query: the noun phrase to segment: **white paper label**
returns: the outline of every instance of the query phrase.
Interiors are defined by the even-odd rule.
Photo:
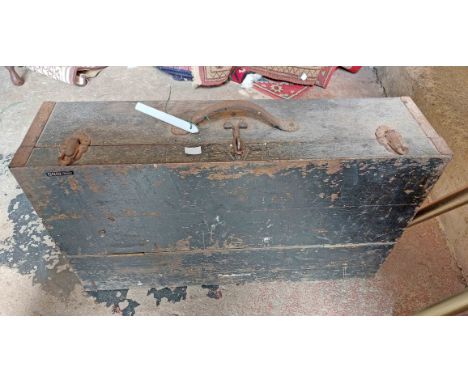
[[[202,153],[201,146],[197,146],[199,147],[185,147],[185,154],[192,155],[198,155]]]

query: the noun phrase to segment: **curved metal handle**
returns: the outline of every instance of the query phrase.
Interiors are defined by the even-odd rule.
[[[213,104],[198,112],[192,117],[192,123],[197,124],[207,120],[222,118],[243,117],[251,117],[261,121],[275,128],[285,131],[290,132],[298,130],[299,126],[293,121],[284,121],[274,116],[261,107],[251,102],[242,100],[234,100],[232,101],[223,101]]]

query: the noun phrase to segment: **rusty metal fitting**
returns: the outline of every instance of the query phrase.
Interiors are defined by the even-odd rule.
[[[400,155],[408,154],[408,148],[405,143],[402,136],[398,131],[387,126],[382,125],[377,128],[375,133],[377,140],[380,144],[384,146],[387,151]]]
[[[246,129],[248,126],[245,120],[239,120],[236,125],[230,121],[225,122],[223,126],[225,130],[226,129],[231,129],[233,138],[232,142],[233,154],[237,156],[241,156],[243,153],[243,147],[240,135],[240,129]]]
[[[87,150],[91,142],[90,137],[86,134],[81,132],[76,134],[71,137],[67,138],[60,148],[60,155],[58,159],[60,165],[64,166],[68,166],[78,161]]]

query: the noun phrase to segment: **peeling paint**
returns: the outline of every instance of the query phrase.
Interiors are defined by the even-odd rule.
[[[338,160],[329,160],[327,163],[327,173],[328,175],[332,175],[338,173],[342,168],[342,162]]]
[[[182,251],[185,250],[189,250],[191,249],[190,242],[191,236],[187,237],[189,238],[178,240],[175,244],[175,249],[178,250]]]
[[[193,175],[197,176],[204,172],[207,172],[207,179],[214,180],[225,180],[238,179],[246,175],[251,175],[260,176],[264,175],[271,177],[292,171],[299,168],[305,171],[312,161],[280,161],[272,162],[261,162],[221,163],[196,163],[183,166],[179,164],[165,164],[164,166],[173,170],[182,178]]]
[[[77,192],[79,188],[79,187],[78,183],[74,177],[69,177],[68,180],[69,186],[70,184],[70,188],[73,192]]]
[[[182,300],[186,300],[187,292],[187,286],[180,287],[176,287],[172,289],[167,287],[161,289],[151,288],[147,293],[148,297],[151,293],[156,301],[156,305],[159,306],[163,298],[166,298],[168,302],[176,303]]]
[[[201,287],[204,289],[208,289],[207,297],[212,298],[217,300],[222,298],[222,293],[219,285],[202,285]]]
[[[32,274],[33,284],[40,284],[43,289],[56,296],[62,298],[68,297],[79,282],[77,276],[71,271],[68,263],[48,234],[41,220],[37,215],[25,195],[20,189],[7,167],[12,155],[3,158],[0,153],[0,182],[2,186],[0,201],[0,214],[6,221],[1,223],[0,236],[0,263],[16,270],[21,274]]]
[[[21,190],[12,176],[7,167],[12,155],[4,156],[0,153],[0,182],[1,186],[0,193],[0,212],[2,219],[0,222],[0,259],[2,251],[10,248],[13,243],[6,243],[13,234],[14,228],[13,222],[7,218],[10,201],[20,194],[21,194]],[[16,210],[20,206],[15,204],[14,204]]]
[[[128,289],[123,289],[121,290],[101,290],[93,292],[87,292],[90,296],[94,298],[96,303],[105,303],[106,307],[112,307],[111,310],[113,314],[118,314],[124,316],[134,316],[136,312],[135,310],[140,304],[134,300],[127,298]]]

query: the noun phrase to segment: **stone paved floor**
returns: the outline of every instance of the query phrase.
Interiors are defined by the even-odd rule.
[[[178,82],[150,67],[125,68],[113,67],[105,70],[84,88],[70,86],[33,73],[26,73],[24,87],[14,87],[10,82],[6,70],[0,70],[0,314],[5,315],[257,315],[291,315],[318,314],[375,315],[408,314],[462,290],[465,286],[436,221],[430,221],[407,230],[376,276],[371,279],[348,279],[312,282],[279,282],[213,286],[209,287],[142,288],[114,291],[84,292],[79,281],[44,229],[43,225],[6,167],[20,143],[41,103],[47,100],[59,101],[98,100],[149,100],[232,99],[265,98],[257,93],[250,93],[233,83],[211,89],[193,89],[190,82]],[[338,70],[328,89],[313,88],[305,98],[364,97],[382,97],[383,93],[372,68],[365,68],[355,75]]]

